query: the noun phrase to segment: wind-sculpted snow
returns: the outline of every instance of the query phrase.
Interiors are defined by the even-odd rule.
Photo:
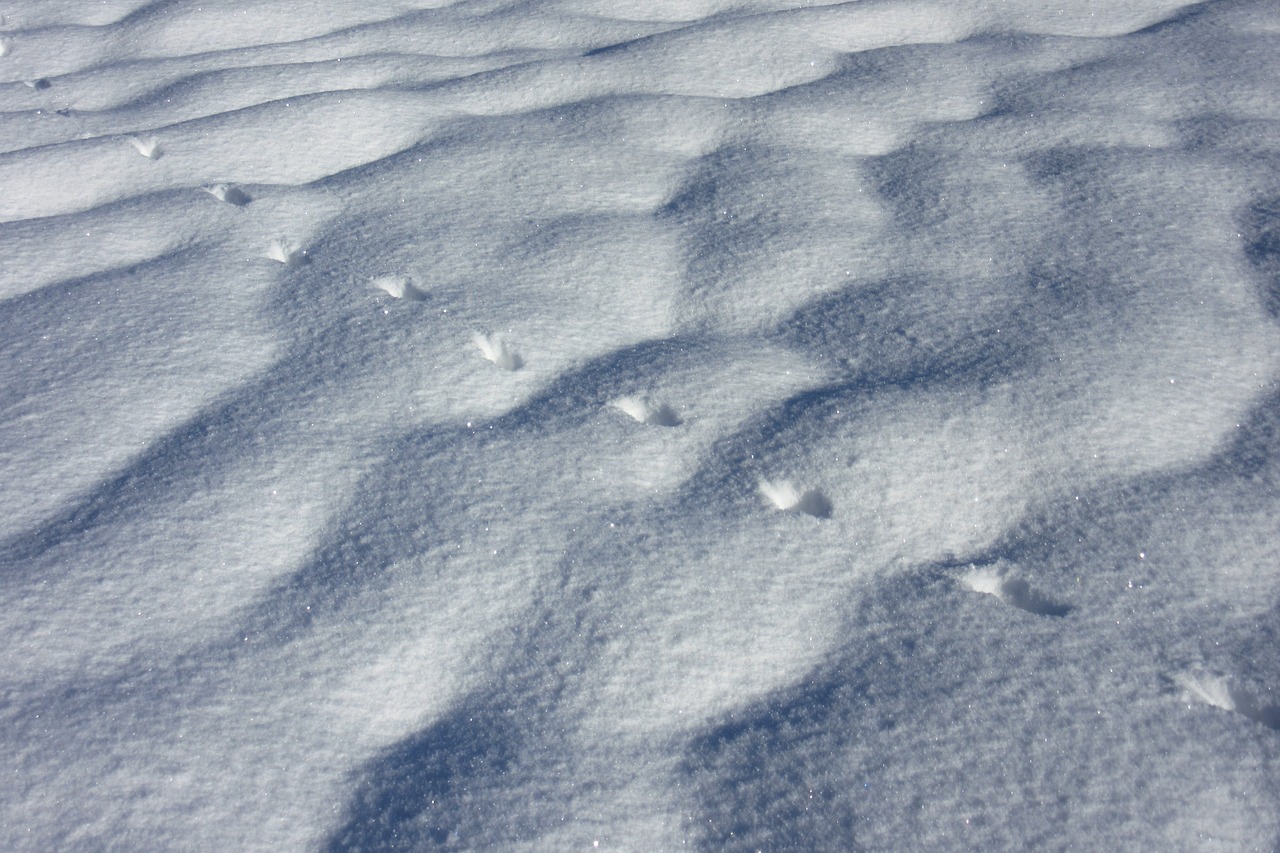
[[[0,9],[0,630],[8,657],[0,685],[0,848],[639,850],[1274,849],[1280,841],[1280,460],[1280,100],[1280,17],[1269,3],[722,0],[445,0],[39,3]]]

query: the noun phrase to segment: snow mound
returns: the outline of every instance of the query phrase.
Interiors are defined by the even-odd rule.
[[[407,276],[391,274],[375,277],[370,284],[375,288],[381,290],[393,298],[412,302],[423,301],[427,300],[427,295],[415,286]]]
[[[664,403],[658,403],[645,396],[624,396],[611,401],[610,405],[626,414],[638,423],[668,427],[674,427],[681,425],[681,420],[674,410],[668,405]]]
[[[807,514],[819,518],[825,518],[831,516],[832,508],[830,500],[818,489],[810,489],[802,492],[786,480],[760,480],[759,490],[777,510]]]
[[[523,366],[523,360],[503,337],[495,334],[489,335],[475,333],[471,339],[484,358],[502,370],[511,371],[517,370]]]

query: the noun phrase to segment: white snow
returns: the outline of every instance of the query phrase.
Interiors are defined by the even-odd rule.
[[[667,404],[657,402],[644,395],[628,395],[611,401],[611,405],[623,412],[637,422],[652,425],[671,427],[679,426],[682,422],[677,413]]]
[[[476,333],[473,336],[473,341],[485,359],[503,370],[513,371],[521,367],[523,362],[520,357],[500,335],[496,334],[488,335]]]
[[[383,291],[393,298],[409,301],[423,301],[427,300],[427,295],[417,288],[408,277],[394,274],[375,277],[371,283],[374,287]]]
[[[1277,850],[1280,829],[1280,8],[1265,0],[1007,0],[254,0],[33,0],[0,8],[0,831],[0,849],[419,850]]]

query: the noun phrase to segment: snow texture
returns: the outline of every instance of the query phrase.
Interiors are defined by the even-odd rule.
[[[32,0],[0,6],[0,641],[0,850],[1259,850],[1280,848],[1280,7],[1271,0],[1005,0],[220,0]]]

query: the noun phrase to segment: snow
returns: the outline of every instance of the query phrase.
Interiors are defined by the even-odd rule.
[[[98,849],[836,850],[1061,849],[1277,850],[1280,834],[1280,13],[1265,0],[1079,2],[943,0],[254,0],[34,0],[0,9],[0,740],[0,847],[7,850]]]

